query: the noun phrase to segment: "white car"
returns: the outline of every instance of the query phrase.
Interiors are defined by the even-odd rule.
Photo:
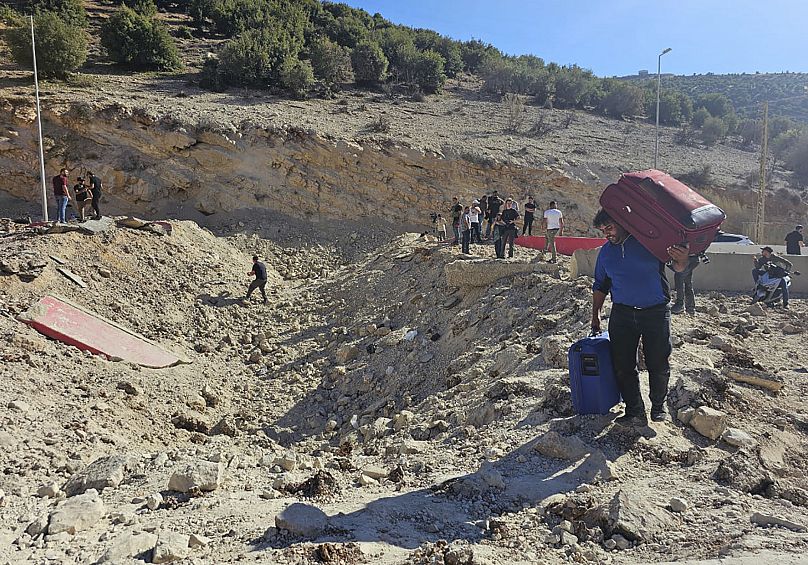
[[[748,236],[739,234],[727,233],[719,231],[714,238],[713,243],[744,245],[754,245],[754,243]]]

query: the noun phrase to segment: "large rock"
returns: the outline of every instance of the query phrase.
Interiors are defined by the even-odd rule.
[[[106,514],[106,508],[97,491],[90,489],[85,493],[68,499],[60,503],[51,514],[48,526],[48,534],[52,535],[64,532],[71,534],[90,528]]]
[[[558,273],[558,266],[554,264],[542,263],[536,263],[514,260],[477,259],[479,260],[459,260],[446,264],[444,268],[448,287],[486,287],[501,278],[536,272]]]
[[[152,558],[152,563],[159,564],[180,560],[186,558],[190,553],[189,543],[190,539],[188,535],[170,531],[163,531],[159,534]]]
[[[157,542],[158,536],[154,534],[146,532],[126,532],[116,538],[114,542],[98,561],[98,563],[118,563],[130,559],[137,559],[148,562],[149,560],[147,554],[152,551]]]
[[[198,461],[187,464],[173,473],[169,481],[168,488],[170,490],[181,492],[188,492],[193,489],[197,489],[201,491],[212,491],[217,489],[221,485],[223,469],[223,464],[205,461]]]
[[[716,440],[720,438],[727,426],[727,416],[725,413],[707,406],[701,406],[695,410],[690,421],[690,425],[698,432],[702,435],[712,440]]]
[[[749,434],[741,430],[734,428],[728,428],[722,433],[721,439],[730,445],[736,447],[743,447],[745,446],[750,447],[755,445],[756,443],[755,439]]]
[[[70,478],[63,488],[68,497],[83,493],[89,489],[94,489],[100,492],[107,488],[114,488],[120,485],[124,478],[127,465],[127,458],[118,454],[98,459],[89,464],[84,470]]]
[[[567,460],[579,460],[593,450],[576,436],[562,436],[554,431],[549,431],[536,440],[534,447],[535,450],[548,457]]]
[[[294,503],[287,508],[275,517],[275,524],[277,528],[288,530],[290,533],[310,538],[315,538],[323,532],[328,524],[328,519],[326,514],[318,508],[307,504],[299,503]]]
[[[666,510],[651,503],[644,498],[635,495],[631,496],[620,489],[615,495],[609,505],[607,521],[610,534],[619,534],[632,541],[648,541],[657,533],[669,530],[676,522],[675,518]]]

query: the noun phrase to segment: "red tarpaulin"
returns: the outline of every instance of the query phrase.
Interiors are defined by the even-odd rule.
[[[160,368],[172,366],[186,361],[167,351],[140,335],[81,307],[51,295],[46,295],[17,318],[47,336],[92,353],[104,355],[113,360],[125,360],[145,367]]]
[[[607,240],[602,238],[569,237],[564,236],[554,238],[558,254],[571,255],[578,249],[593,249],[602,246]],[[543,249],[545,245],[545,237],[541,236],[521,236],[516,239],[515,243],[522,246],[537,249]]]

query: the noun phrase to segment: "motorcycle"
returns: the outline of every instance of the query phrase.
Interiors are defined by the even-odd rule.
[[[760,302],[769,307],[773,307],[779,305],[782,299],[783,290],[781,284],[784,280],[786,288],[790,288],[791,284],[791,273],[778,265],[769,263],[764,266],[763,271],[759,277],[753,293],[753,303]],[[799,275],[799,271],[795,271],[792,275]]]

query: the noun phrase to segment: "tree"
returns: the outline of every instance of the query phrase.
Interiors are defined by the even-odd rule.
[[[298,59],[290,59],[281,71],[281,80],[283,85],[295,96],[299,98],[303,98],[314,83],[314,75],[310,61],[302,61]]]
[[[131,68],[167,71],[180,69],[181,62],[175,43],[163,25],[156,20],[138,13],[127,6],[123,6],[101,26],[101,43],[113,61]]]
[[[61,19],[64,22],[75,27],[85,28],[87,25],[87,14],[82,0],[30,0],[22,2],[25,13],[32,13],[37,14],[47,12],[51,12],[57,14]]]
[[[639,114],[643,111],[645,99],[645,95],[643,89],[633,84],[613,79],[607,79],[602,83],[603,95],[597,107],[600,111],[613,117],[633,116]]]
[[[359,84],[377,84],[385,80],[387,75],[388,61],[378,44],[371,42],[362,42],[353,51],[351,55],[351,59],[356,82]]]
[[[34,30],[36,38],[36,52],[38,71],[42,76],[61,79],[65,79],[85,63],[87,56],[87,36],[83,30],[64,21],[61,16],[53,12],[39,12],[34,17]],[[8,44],[14,59],[20,66],[31,69],[33,65],[30,28],[25,24],[11,30],[8,35]]]
[[[694,127],[699,128],[703,125],[708,118],[712,117],[709,111],[703,107],[699,107],[693,114],[692,123]]]
[[[709,112],[712,117],[723,118],[735,112],[731,101],[727,96],[719,93],[711,93],[699,97],[696,104],[696,108],[704,108]]]
[[[473,39],[460,44],[461,56],[466,71],[470,73],[476,73],[491,59],[499,58],[502,56],[501,52],[490,44],[484,44],[481,40]]]
[[[794,143],[789,153],[786,163],[786,167],[793,171],[794,175],[794,184],[803,187],[808,185],[808,135],[802,134]]]
[[[325,37],[321,37],[313,41],[309,48],[309,57],[314,75],[330,87],[342,82],[348,82],[351,78],[351,63],[349,51],[345,48]]]
[[[567,108],[580,107],[586,100],[588,95],[592,89],[594,84],[594,77],[590,71],[582,69],[576,65],[562,67],[555,78],[555,96],[554,100],[558,107]]]
[[[719,118],[711,116],[707,118],[702,126],[702,139],[707,146],[712,145],[727,135],[727,127],[724,121]]]
[[[123,4],[140,14],[147,17],[154,17],[157,13],[157,6],[154,0],[123,0]]]
[[[438,53],[431,50],[419,53],[415,61],[415,67],[414,71],[415,81],[424,93],[437,93],[443,86],[446,79],[444,72],[444,66],[445,62],[442,56]]]

